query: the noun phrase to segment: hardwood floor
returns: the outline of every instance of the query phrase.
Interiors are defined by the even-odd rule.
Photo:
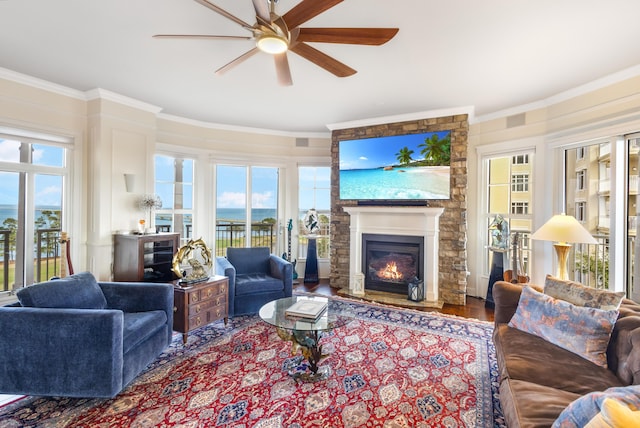
[[[473,297],[467,297],[465,306],[445,304],[442,309],[420,309],[426,311],[431,311],[454,315],[486,321],[494,321],[494,315],[493,309],[485,307],[485,300]],[[297,284],[294,284],[294,290],[305,292],[311,292],[323,295],[332,296],[338,295],[337,289],[330,287],[328,280],[322,280],[318,283],[308,284],[299,279]]]

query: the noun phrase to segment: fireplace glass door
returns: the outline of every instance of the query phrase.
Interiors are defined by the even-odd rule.
[[[422,269],[424,262],[422,237],[389,235],[363,234],[363,272],[365,276],[365,289],[390,292],[407,295],[407,285],[414,277],[423,278]]]

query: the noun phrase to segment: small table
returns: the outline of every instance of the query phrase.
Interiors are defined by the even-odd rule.
[[[173,330],[183,333],[183,343],[186,344],[188,339],[188,332],[224,318],[225,327],[228,321],[228,277],[217,275],[209,278],[205,281],[186,286],[180,286],[176,280],[174,283],[174,307]]]
[[[331,369],[327,366],[318,366],[319,361],[327,355],[322,353],[322,345],[318,343],[324,333],[340,327],[353,320],[354,318],[340,314],[348,304],[321,297],[295,296],[269,302],[262,306],[259,312],[260,318],[267,323],[276,326],[279,338],[292,342],[292,356],[300,349],[307,363],[288,373],[296,379],[310,382],[327,379]],[[304,299],[328,301],[328,308],[315,320],[306,320],[302,318],[286,316],[285,311],[296,302]]]

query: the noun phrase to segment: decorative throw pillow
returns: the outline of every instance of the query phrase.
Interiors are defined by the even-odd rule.
[[[22,306],[29,307],[52,308],[97,309],[104,309],[107,305],[106,299],[94,276],[88,272],[83,272],[63,278],[36,284],[20,289],[17,293],[18,300]]]
[[[574,353],[602,367],[607,367],[607,358],[606,353],[611,334],[618,315],[618,310],[605,310],[576,306],[568,302],[551,297],[535,290],[529,286],[525,286],[522,291],[516,312],[510,321],[509,326],[540,337],[558,346]]]
[[[547,274],[545,281],[544,293],[552,297],[566,301],[575,305],[608,310],[614,309],[618,309],[625,295],[625,292],[616,292],[592,288],[576,282],[568,280],[563,280]]]
[[[640,385],[633,385],[622,387],[613,387],[603,391],[593,392],[583,396],[574,401],[565,408],[553,424],[551,428],[583,428],[599,414],[603,406],[603,402],[608,399],[612,399],[629,407],[640,408]],[[622,426],[639,426],[637,425],[619,425]]]

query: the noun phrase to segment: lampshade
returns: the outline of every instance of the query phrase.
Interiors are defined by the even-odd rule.
[[[597,244],[595,239],[574,217],[564,214],[555,215],[534,233],[531,235],[531,239],[569,243],[574,243]]]
[[[273,34],[269,34],[258,38],[257,43],[257,47],[262,51],[266,53],[273,54],[279,54],[285,52],[288,48],[288,43],[286,39],[277,35]]]
[[[568,255],[572,243],[597,244],[595,238],[572,216],[563,214],[555,215],[550,219],[531,236],[531,239],[550,241],[554,241],[554,248],[556,252],[558,261],[557,268],[557,277],[561,279],[568,279],[567,267]]]

